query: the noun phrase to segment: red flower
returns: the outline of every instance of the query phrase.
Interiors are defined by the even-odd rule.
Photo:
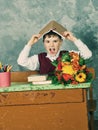
[[[77,84],[78,84],[78,82],[74,80],[70,83],[74,85]]]
[[[71,79],[72,81],[73,79],[72,75],[68,74],[64,74],[62,75],[65,81],[67,81]]]
[[[62,76],[60,73],[57,73],[55,74],[59,82],[61,80]]]
[[[57,59],[58,62],[61,61],[61,57],[59,56]]]
[[[62,62],[58,63],[57,70],[60,70],[61,72],[62,67],[61,63]]]

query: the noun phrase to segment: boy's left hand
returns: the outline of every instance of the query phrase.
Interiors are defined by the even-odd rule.
[[[66,39],[71,41],[74,42],[78,39],[74,36],[73,35],[71,32],[65,31],[63,34],[63,35]]]

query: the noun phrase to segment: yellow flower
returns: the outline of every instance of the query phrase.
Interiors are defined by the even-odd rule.
[[[67,62],[61,62],[62,67],[66,66],[64,65],[69,65],[71,63],[69,62],[65,61]]]
[[[82,72],[81,72],[75,76],[76,81],[81,82],[79,83],[85,82],[86,78],[86,74]]]
[[[76,72],[73,70],[73,69],[72,65],[64,65],[62,68],[62,73],[64,73],[72,75]]]

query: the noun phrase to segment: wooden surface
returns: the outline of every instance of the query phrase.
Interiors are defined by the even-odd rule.
[[[86,90],[82,89],[75,89],[73,90],[56,90],[50,91],[52,90],[46,91],[36,91],[18,92],[4,93],[0,93],[0,130],[88,130],[88,121],[86,97]]]
[[[56,90],[38,91],[34,91],[18,92],[0,93],[0,130],[88,130],[88,117],[87,104],[86,89],[69,89],[71,90],[65,89],[67,90]],[[14,77],[12,78],[13,82],[18,75],[16,76],[14,71]],[[17,80],[21,81],[18,77],[16,80],[19,81]],[[25,80],[23,81],[26,81],[26,77],[24,78]]]
[[[38,74],[40,72],[36,71],[18,71],[20,72],[16,71],[18,72],[11,72],[11,81],[14,82],[27,82],[28,80],[27,81],[27,76],[34,74]]]

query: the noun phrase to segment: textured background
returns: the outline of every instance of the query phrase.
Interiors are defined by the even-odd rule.
[[[97,75],[98,67],[97,68],[98,60],[98,0],[84,0],[86,1],[80,0],[41,0],[0,0],[0,61],[4,63],[4,64],[8,63],[13,65],[13,71],[17,71],[21,70],[22,72],[22,68],[17,65],[17,59],[20,52],[24,46],[33,34],[37,34],[43,26],[47,24],[50,20],[55,20],[60,23],[64,26],[70,31],[71,31],[86,44],[90,48],[93,53],[92,61],[90,65],[91,66],[95,68],[96,72],[96,79],[94,82],[94,98],[98,100],[98,85],[97,87],[98,81],[98,73]],[[43,51],[44,51],[44,47],[42,45],[42,39],[37,43],[39,44],[34,45],[33,50],[32,48],[31,54],[37,53]],[[64,41],[63,47],[66,49],[76,49],[72,42]],[[95,114],[95,119],[98,119],[98,105]]]

